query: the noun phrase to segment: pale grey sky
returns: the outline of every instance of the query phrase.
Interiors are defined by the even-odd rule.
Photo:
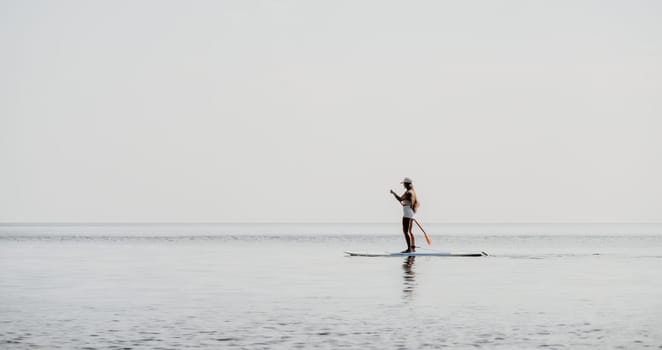
[[[422,203],[420,219],[429,222],[662,222],[662,1],[73,1],[2,1],[0,5],[0,222],[148,221],[185,222],[398,222],[402,211],[388,193],[391,188],[399,190],[401,177],[413,177]]]

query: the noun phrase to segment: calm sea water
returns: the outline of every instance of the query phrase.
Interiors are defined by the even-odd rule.
[[[394,251],[405,248],[398,223],[387,225],[85,225],[0,226],[0,349],[276,349],[309,348],[404,349],[471,348],[532,349],[627,349],[662,348],[662,234],[661,225],[428,225],[434,243],[428,248],[420,234],[417,244],[428,249],[489,252],[490,256],[478,258],[417,257],[413,259],[345,257],[343,250]]]

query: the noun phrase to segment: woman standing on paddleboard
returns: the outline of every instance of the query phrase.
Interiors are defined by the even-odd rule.
[[[403,253],[410,252],[415,252],[415,243],[414,236],[412,232],[412,224],[414,220],[414,215],[419,207],[419,203],[410,178],[405,177],[402,183],[406,191],[400,197],[392,190],[389,192],[399,201],[403,208],[403,212],[402,227],[407,245],[407,249],[403,251]]]

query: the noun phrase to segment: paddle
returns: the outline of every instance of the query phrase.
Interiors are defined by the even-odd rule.
[[[414,218],[413,220],[421,230],[424,234],[426,241],[428,245],[431,245],[431,241],[432,242],[429,236],[417,220]]]

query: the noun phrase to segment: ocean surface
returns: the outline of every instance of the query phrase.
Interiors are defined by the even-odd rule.
[[[429,247],[417,231],[418,250],[488,252],[488,257],[346,257],[344,250],[374,252],[399,251],[405,246],[398,221],[391,224],[280,224],[0,225],[0,349],[442,349],[662,349],[662,225],[424,225],[434,242]]]

